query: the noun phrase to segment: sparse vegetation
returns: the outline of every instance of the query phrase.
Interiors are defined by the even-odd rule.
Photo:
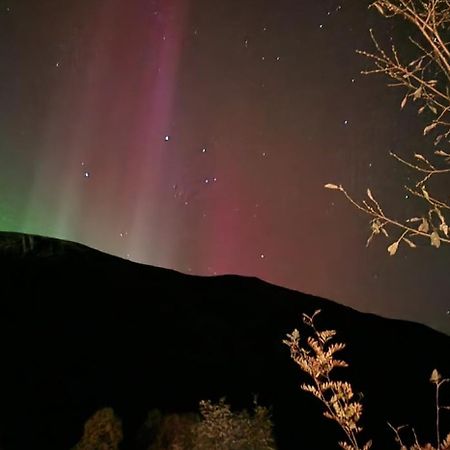
[[[112,408],[103,408],[95,413],[91,418],[89,418],[84,427],[84,432],[82,438],[79,443],[75,446],[74,450],[118,450],[119,445],[123,438],[122,427],[121,421],[116,417]]]
[[[258,405],[255,400],[253,414],[245,410],[238,412],[232,412],[230,405],[226,404],[223,398],[217,404],[207,401],[200,402],[200,411],[202,419],[195,427],[194,437],[194,450],[275,450],[275,445],[272,433],[272,425],[268,409]]]
[[[194,427],[199,421],[199,416],[196,414],[171,414],[163,415],[156,410],[149,414],[149,420],[147,424],[147,429],[151,434],[151,438],[147,450],[185,450],[194,448]]]
[[[390,153],[398,162],[411,169],[417,180],[414,186],[403,186],[407,193],[422,202],[423,206],[416,216],[404,220],[394,217],[385,211],[370,189],[366,191],[368,200],[357,201],[343,186],[331,183],[325,184],[326,188],[338,190],[358,209],[371,217],[370,224],[371,233],[367,241],[368,246],[374,236],[383,234],[391,241],[387,249],[390,255],[395,255],[401,244],[415,249],[418,237],[426,238],[431,246],[438,248],[443,244],[450,244],[449,225],[450,205],[448,201],[448,191],[443,195],[435,194],[432,182],[445,176],[448,186],[450,154],[448,149],[450,141],[450,49],[449,45],[450,5],[449,0],[376,0],[369,7],[376,9],[384,18],[399,18],[404,20],[412,30],[408,40],[401,44],[410,43],[410,50],[400,50],[393,44],[389,51],[385,50],[377,40],[372,30],[370,32],[375,48],[374,53],[360,50],[357,52],[374,62],[374,68],[361,72],[365,74],[383,74],[390,79],[390,86],[403,88],[405,94],[400,106],[402,110],[411,101],[425,120],[423,135],[433,135],[435,145],[428,150],[429,155],[416,153],[409,161],[392,152]],[[393,241],[390,232],[396,232],[397,236]]]
[[[303,384],[301,388],[315,396],[322,402],[326,409],[324,416],[336,422],[344,432],[347,440],[339,442],[340,447],[346,450],[368,450],[372,445],[372,440],[362,444],[358,435],[362,428],[358,424],[362,414],[363,406],[359,401],[352,400],[354,396],[352,385],[345,381],[331,379],[330,374],[335,367],[348,367],[347,362],[333,358],[335,353],[345,348],[345,343],[331,343],[332,338],[336,335],[336,330],[325,330],[319,331],[314,324],[314,319],[321,310],[317,310],[311,317],[303,313],[303,323],[312,329],[313,335],[307,338],[307,344],[309,348],[305,348],[300,345],[300,332],[296,329],[282,342],[289,347],[291,357],[301,370],[312,378],[313,384]],[[412,429],[415,439],[414,443],[408,448],[412,450],[450,450],[450,433],[441,441],[440,424],[441,411],[446,409],[450,410],[450,406],[441,406],[439,396],[442,385],[450,381],[450,379],[443,379],[435,368],[429,381],[435,385],[436,391],[436,442],[434,447],[431,443],[420,444],[414,429]],[[395,438],[399,445],[401,450],[408,450],[407,446],[401,438],[399,432],[402,427],[395,427],[389,424],[395,434]]]
[[[231,406],[222,399],[217,403],[209,401],[201,401],[199,405],[200,413],[172,414],[163,415],[157,410],[151,410],[138,437],[138,447],[147,450],[275,450],[276,448],[272,432],[273,427],[268,409],[257,404],[255,399],[253,411],[232,411]],[[120,421],[115,417],[112,408],[106,408],[99,411],[86,422],[83,438],[74,450],[117,450],[122,438],[122,431]]]

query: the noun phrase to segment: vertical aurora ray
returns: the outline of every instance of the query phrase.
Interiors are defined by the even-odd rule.
[[[401,248],[395,258],[388,258],[386,241],[378,240],[365,249],[369,228],[366,218],[322,186],[329,182],[343,183],[358,199],[368,188],[393,212],[413,209],[392,189],[403,174],[387,155],[387,150],[423,153],[423,116],[400,109],[401,92],[387,89],[382,79],[358,76],[365,63],[354,53],[355,47],[371,50],[370,27],[389,33],[392,22],[384,21],[360,2],[348,2],[335,8],[330,2],[272,2],[193,0],[20,0],[0,0],[0,227],[4,230],[22,231],[72,240],[136,261],[200,275],[231,273],[256,276],[271,282],[329,298],[363,310],[433,323],[448,329],[446,285],[448,279],[445,248],[436,252],[424,243],[419,252]]]
[[[59,72],[59,83],[53,87],[46,110],[46,115],[42,120],[41,140],[35,143],[39,147],[40,155],[36,162],[31,197],[28,203],[27,217],[23,226],[26,231],[52,235],[58,237],[77,240],[83,240],[81,230],[87,217],[87,208],[83,205],[85,185],[91,173],[92,163],[95,159],[95,152],[103,151],[104,141],[98,133],[104,114],[109,105],[104,103],[103,83],[107,78],[110,52],[104,42],[109,42],[108,36],[113,28],[118,6],[120,2],[116,0],[107,6],[101,5],[91,10],[89,15],[79,19],[87,21],[86,27],[81,30],[83,46],[80,57],[72,61],[55,59],[51,62],[55,72]],[[43,210],[47,216],[47,229],[41,229],[40,220]],[[105,166],[100,166],[99,170],[105,171]],[[48,215],[52,216],[52,221],[48,222]],[[101,148],[96,148],[96,144],[101,144]],[[52,185],[51,193],[47,188]],[[95,192],[89,197],[95,196]]]
[[[167,175],[173,172],[176,164],[168,149],[168,145],[173,136],[172,112],[176,90],[178,69],[182,52],[182,41],[188,14],[188,4],[186,0],[177,0],[171,3],[162,1],[158,14],[162,17],[159,35],[148,37],[159,42],[160,48],[156,55],[157,61],[156,74],[151,70],[144,74],[139,90],[143,94],[137,111],[134,142],[140,153],[138,170],[131,176],[136,177],[135,208],[132,214],[131,234],[128,253],[132,254],[134,259],[145,262],[150,254],[159,265],[168,266],[172,265],[174,249],[171,245],[171,236],[176,235],[178,228],[173,221],[168,221],[169,208],[164,199],[164,194],[168,189]],[[142,245],[142,236],[148,236],[149,249]]]
[[[80,32],[84,46],[76,61],[55,61],[55,72],[60,71],[60,84],[55,87],[49,102],[41,133],[40,156],[36,164],[28,206],[22,230],[85,242],[98,248],[109,249],[113,240],[118,243],[112,247],[121,255],[130,254],[133,259],[143,261],[152,260],[155,264],[170,265],[170,235],[177,232],[175,222],[169,228],[163,219],[170,213],[161,199],[167,189],[166,174],[172,171],[173,158],[167,157],[167,144],[163,137],[171,134],[171,115],[177,80],[177,72],[181,56],[181,46],[188,13],[188,0],[152,3],[142,1],[128,4],[116,0],[107,4],[100,3],[95,11],[90,11],[88,23]],[[44,224],[49,213],[53,216],[52,225]],[[48,192],[49,179],[58,189]],[[149,247],[143,245],[142,236],[146,236]],[[166,243],[161,241],[161,232],[167,237]],[[107,182],[98,183],[99,174]]]

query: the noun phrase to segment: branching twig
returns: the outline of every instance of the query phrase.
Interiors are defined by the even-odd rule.
[[[392,256],[396,253],[400,242],[404,242],[412,248],[417,247],[410,238],[417,236],[425,237],[429,239],[432,246],[439,248],[442,243],[450,244],[449,229],[444,216],[438,207],[434,205],[432,210],[441,222],[438,226],[434,224],[431,212],[426,219],[425,217],[420,218],[416,217],[407,219],[406,224],[390,218],[382,211],[370,190],[366,190],[369,198],[377,207],[377,209],[373,208],[364,201],[360,203],[353,199],[342,186],[329,183],[324,187],[331,189],[339,190],[353,206],[372,217],[371,224],[371,229],[372,233],[368,241],[368,245],[375,234],[376,235],[383,233],[387,238],[389,235],[386,229],[387,224],[402,229],[402,235],[388,247],[388,251]],[[420,222],[421,222],[417,229],[407,224],[409,223]],[[427,191],[423,187],[424,197],[428,195]],[[430,201],[431,197],[428,196],[428,201]]]
[[[375,49],[374,53],[361,50],[356,52],[366,57],[374,63],[374,68],[362,71],[362,74],[382,73],[393,81],[389,86],[402,87],[407,90],[400,106],[402,110],[407,105],[408,101],[417,102],[419,115],[427,111],[427,119],[423,132],[424,136],[434,134],[434,146],[450,144],[450,0],[375,0],[370,6],[387,18],[400,17],[413,26],[417,35],[408,37],[408,42],[413,45],[416,54],[412,60],[407,61],[393,44],[387,52],[380,44],[371,29],[370,33]],[[411,162],[390,151],[390,155],[406,167],[412,170],[419,176],[414,188],[405,186],[406,191],[412,194],[426,204],[427,210],[404,222],[387,216],[368,188],[367,193],[370,201],[357,202],[341,185],[328,184],[324,187],[340,190],[350,203],[358,209],[372,217],[370,223],[372,232],[367,242],[367,246],[374,236],[381,233],[389,237],[387,227],[401,230],[400,237],[389,245],[388,250],[391,255],[395,254],[400,243],[404,242],[414,249],[417,245],[410,239],[422,236],[429,239],[432,246],[439,248],[441,243],[450,244],[449,233],[449,218],[450,204],[447,199],[440,199],[430,195],[430,183],[436,177],[450,177],[450,167],[441,167],[450,162],[450,152],[439,149],[432,153],[441,158],[437,164],[421,154],[414,154],[415,162]],[[417,229],[409,224],[419,222]]]

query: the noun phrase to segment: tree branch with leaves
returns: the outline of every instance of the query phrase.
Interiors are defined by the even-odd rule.
[[[407,42],[410,46],[414,56],[408,58],[393,44],[387,52],[375,37],[373,30],[369,30],[375,50],[371,52],[357,50],[357,52],[370,60],[375,67],[361,72],[365,75],[382,74],[391,79],[387,86],[403,88],[405,95],[400,105],[401,110],[410,102],[415,103],[419,114],[425,116],[424,136],[433,134],[434,142],[430,152],[436,162],[421,154],[415,153],[409,161],[390,151],[390,155],[398,162],[409,169],[418,177],[414,186],[402,186],[407,192],[423,202],[423,210],[415,217],[404,220],[392,218],[391,214],[386,214],[369,189],[367,189],[367,199],[360,201],[355,200],[342,185],[327,183],[325,188],[338,190],[358,209],[371,217],[370,224],[371,233],[366,245],[377,235],[382,234],[390,238],[388,230],[397,233],[397,238],[388,245],[389,255],[395,255],[401,242],[415,249],[417,240],[421,237],[426,238],[432,246],[438,248],[443,244],[450,244],[449,226],[450,212],[450,197],[442,198],[433,193],[432,181],[445,176],[450,182],[450,152],[444,149],[450,144],[450,0],[376,0],[368,7],[376,9],[384,18],[399,18],[408,23],[411,29]]]
[[[291,359],[297,364],[301,371],[308,375],[313,381],[309,384],[302,384],[301,389],[313,395],[325,406],[324,416],[338,424],[345,434],[346,440],[339,442],[339,446],[344,450],[368,450],[372,448],[372,439],[362,445],[359,433],[363,430],[359,423],[362,416],[363,406],[359,400],[355,400],[352,385],[346,381],[331,379],[331,373],[335,367],[349,367],[346,361],[334,358],[335,354],[346,347],[345,343],[338,342],[331,343],[336,335],[336,330],[319,330],[315,324],[315,318],[322,310],[316,310],[312,316],[303,313],[303,322],[313,333],[306,340],[306,345],[301,342],[300,332],[295,328],[292,333],[288,333],[283,343],[289,347]],[[394,431],[396,440],[401,450],[450,450],[450,432],[442,440],[441,435],[441,412],[445,410],[450,411],[450,406],[440,405],[440,389],[446,383],[450,382],[449,378],[443,378],[436,368],[434,369],[429,380],[435,387],[435,397],[436,407],[435,411],[436,435],[436,442],[434,447],[431,443],[420,444],[413,427],[414,443],[408,447],[403,441],[400,435],[400,430],[408,425],[394,427],[388,422],[389,427]]]

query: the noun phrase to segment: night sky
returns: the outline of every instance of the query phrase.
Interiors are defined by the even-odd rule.
[[[437,249],[419,240],[417,250],[402,246],[393,258],[386,252],[390,241],[381,236],[366,248],[370,219],[355,210],[338,192],[324,189],[325,182],[341,183],[358,199],[364,198],[367,186],[393,216],[409,218],[416,207],[400,188],[411,174],[388,156],[389,149],[407,158],[416,151],[426,153],[433,139],[421,136],[424,123],[412,105],[400,111],[404,91],[386,87],[387,78],[359,75],[371,63],[354,50],[373,50],[368,30],[372,26],[381,39],[394,32],[394,39],[404,40],[407,34],[400,24],[382,18],[365,1],[295,0],[0,0],[0,229],[26,232],[73,240],[131,260],[200,275],[232,273],[256,276],[282,286],[332,299],[362,311],[421,322],[450,333],[449,247]]]

